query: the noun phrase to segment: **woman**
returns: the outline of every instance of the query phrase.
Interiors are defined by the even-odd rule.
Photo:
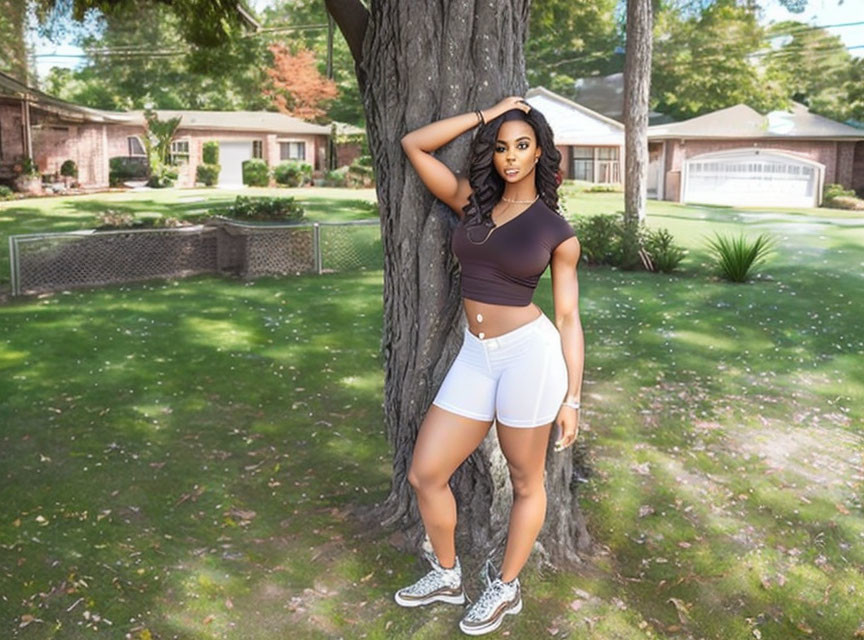
[[[443,119],[406,134],[401,140],[404,151],[425,185],[460,217],[450,243],[461,265],[461,291],[467,319],[463,343],[419,429],[408,479],[416,491],[420,511],[434,554],[425,554],[434,568],[417,582],[394,594],[398,604],[411,607],[438,601],[459,604],[466,602],[459,559],[455,552],[456,504],[448,482],[453,473],[484,439],[494,418],[500,447],[507,460],[515,493],[502,569],[490,580],[491,560],[486,563],[486,588],[459,623],[463,632],[477,636],[499,627],[505,614],[520,612],[522,605],[518,573],[527,560],[545,518],[546,498],[544,483],[546,450],[554,421],[562,428],[555,451],[562,451],[573,443],[577,435],[584,346],[578,307],[577,264],[581,248],[570,224],[558,213],[557,180],[560,156],[545,118],[522,99],[512,95],[492,107]],[[472,143],[469,179],[456,176],[430,153],[476,125],[480,126]],[[531,300],[539,277],[551,262],[555,324]]]

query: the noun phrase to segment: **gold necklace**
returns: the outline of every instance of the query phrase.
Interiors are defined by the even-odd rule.
[[[534,202],[539,198],[539,193],[534,199],[530,200],[517,200],[509,199],[505,197],[502,195],[501,199],[506,202],[513,203],[530,204]]]
[[[489,232],[482,242],[477,243],[472,240],[471,239],[467,228],[466,231],[466,237],[473,245],[478,246],[482,245],[488,240],[491,235],[499,226],[503,226],[505,225],[514,219],[519,216],[518,215],[510,219],[503,225],[499,225],[495,224],[495,225]],[[532,204],[539,199],[539,193],[533,200],[527,201],[517,201],[505,200],[511,202],[515,202],[528,203]],[[527,207],[519,214],[520,215],[526,211],[527,211]]]

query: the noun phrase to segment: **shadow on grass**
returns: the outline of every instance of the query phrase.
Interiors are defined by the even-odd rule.
[[[11,637],[117,637],[120,633],[189,638],[279,638],[290,629],[299,637],[446,637],[456,631],[457,607],[407,612],[392,604],[392,591],[418,578],[426,568],[392,550],[380,531],[356,531],[346,513],[349,505],[383,500],[389,487],[390,459],[381,412],[383,377],[380,349],[382,273],[375,272],[263,279],[250,283],[206,277],[72,292],[0,306],[0,403],[1,531],[0,629]],[[589,559],[579,575],[525,576],[525,613],[506,622],[514,638],[549,635],[551,629],[598,638],[644,638],[647,628],[663,637],[768,638],[852,636],[864,611],[857,594],[864,590],[859,472],[853,458],[861,452],[860,425],[864,412],[860,364],[862,325],[855,266],[864,262],[863,246],[831,236],[825,243],[796,234],[761,271],[768,279],[737,285],[713,279],[692,253],[685,273],[666,276],[601,268],[580,269],[580,305],[586,348],[582,446],[589,451],[593,473],[579,494],[593,536],[609,553]],[[553,311],[548,271],[534,298],[550,316]],[[19,629],[23,614],[43,620]],[[470,576],[469,595],[476,595],[479,582]]]

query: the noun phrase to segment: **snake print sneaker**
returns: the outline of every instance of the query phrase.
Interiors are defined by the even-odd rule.
[[[486,583],[486,588],[477,600],[471,606],[459,624],[461,630],[468,635],[481,635],[495,630],[501,625],[506,614],[517,614],[522,610],[521,587],[517,577],[509,583],[503,582],[499,573],[495,573],[491,560],[487,559],[483,572],[483,577]]]
[[[394,598],[399,605],[406,607],[414,607],[438,601],[453,604],[465,604],[465,594],[462,583],[461,566],[457,555],[454,566],[448,569],[442,567],[434,554],[424,550],[424,556],[432,565],[433,569],[415,583],[396,592]]]

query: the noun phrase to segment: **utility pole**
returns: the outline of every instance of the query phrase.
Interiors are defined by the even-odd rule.
[[[327,12],[328,22],[327,59],[327,78],[333,80],[333,53],[334,31],[334,20],[331,14]],[[328,169],[332,170],[336,168],[336,150],[334,138],[335,132],[331,125],[331,134],[328,139],[328,152],[327,165]]]

